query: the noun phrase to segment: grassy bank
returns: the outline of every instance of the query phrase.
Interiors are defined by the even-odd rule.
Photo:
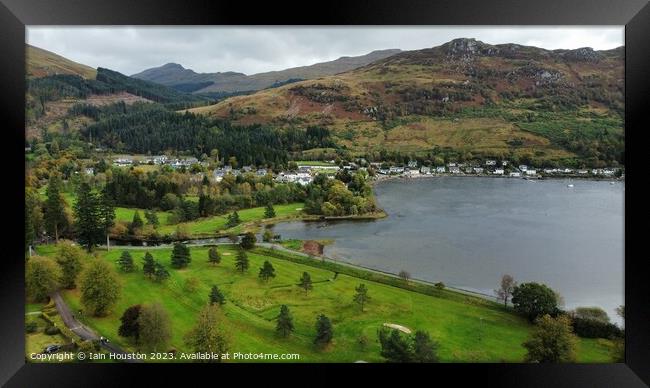
[[[426,330],[440,343],[439,354],[442,361],[449,362],[474,361],[521,362],[526,350],[520,345],[528,336],[532,327],[528,322],[497,304],[477,298],[412,282],[404,285],[401,280],[359,269],[260,248],[249,252],[250,270],[242,275],[234,269],[235,247],[219,246],[223,261],[217,267],[207,264],[207,247],[191,247],[192,261],[188,269],[176,270],[169,268],[171,249],[150,250],[155,258],[168,267],[172,277],[162,285],[145,279],[140,269],[136,273],[120,274],[123,290],[118,303],[108,316],[100,318],[84,317],[88,325],[126,349],[135,350],[134,344],[118,336],[119,318],[124,310],[133,304],[161,302],[172,319],[172,338],[168,347],[182,351],[189,351],[182,338],[193,325],[198,312],[207,302],[211,285],[218,285],[228,300],[223,307],[226,317],[224,325],[230,333],[230,350],[241,352],[299,353],[301,362],[352,362],[358,360],[381,362],[376,332],[383,323],[396,323],[410,328]],[[609,362],[609,341],[580,339],[577,359],[582,362]],[[318,350],[312,345],[315,318],[320,312],[330,317],[334,326],[334,340],[325,350]],[[275,336],[275,319],[282,304],[288,305],[294,317],[295,333],[286,340]],[[367,284],[372,299],[363,312],[352,301],[354,289],[360,283]],[[264,260],[271,261],[276,270],[277,277],[266,284],[258,280],[257,273]],[[310,272],[315,288],[307,294],[296,286],[303,271]],[[74,312],[81,307],[77,290],[62,293]],[[100,251],[99,258],[114,263],[122,251],[114,250],[109,252]],[[197,278],[198,288],[190,292],[183,287],[187,278]],[[146,249],[132,249],[132,254],[137,264],[141,262]],[[359,338],[367,338],[366,345],[359,345]]]

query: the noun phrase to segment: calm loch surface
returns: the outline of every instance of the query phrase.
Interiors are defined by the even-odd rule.
[[[531,181],[520,179],[465,177],[438,177],[427,179],[395,180],[379,183],[374,187],[378,205],[390,215],[386,219],[368,222],[292,222],[275,225],[274,231],[285,239],[333,239],[334,243],[325,247],[325,256],[379,270],[396,273],[403,269],[411,273],[413,278],[434,282],[441,281],[448,285],[492,295],[503,273],[512,274],[518,283],[532,281],[542,282],[561,293],[568,309],[578,306],[599,306],[605,309],[613,322],[621,322],[613,310],[624,301],[624,182],[576,180],[553,180]]]

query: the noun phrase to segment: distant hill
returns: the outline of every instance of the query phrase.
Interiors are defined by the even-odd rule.
[[[338,144],[358,154],[381,152],[423,153],[444,150],[463,157],[482,156],[508,157],[524,160],[588,160],[590,164],[623,162],[624,48],[602,51],[583,48],[572,50],[551,50],[514,44],[491,45],[472,39],[457,39],[440,46],[421,50],[405,51],[344,73],[294,83],[244,96],[232,97],[213,105],[192,109],[192,112],[228,119],[240,124],[265,124],[283,128],[317,125],[331,130]]]
[[[53,53],[28,44],[26,46],[26,55],[27,77],[42,77],[61,74],[76,75],[86,79],[95,79],[97,70],[89,66],[75,62]]]
[[[248,75],[236,72],[206,73],[197,73],[176,63],[169,63],[162,66],[145,70],[132,76],[132,77],[158,83],[185,91],[191,91],[195,93],[205,93],[224,92],[228,93],[254,91],[263,89],[293,81],[311,79],[348,71],[388,57],[402,51],[397,49],[377,50],[365,55],[350,57],[342,57],[332,61],[325,62],[283,70]]]

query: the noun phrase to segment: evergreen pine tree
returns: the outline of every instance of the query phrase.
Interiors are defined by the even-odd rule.
[[[223,305],[225,302],[225,298],[223,294],[215,284],[211,289],[210,296],[209,294],[210,304],[216,304]]]
[[[237,254],[235,265],[236,269],[242,273],[246,271],[249,267],[249,260],[246,253],[243,249],[240,249]]]
[[[209,257],[208,262],[214,265],[219,264],[221,261],[221,257],[219,253],[218,252],[216,247],[211,247],[209,250],[208,255]]]
[[[241,222],[240,218],[237,211],[234,211],[230,216],[229,214],[228,219],[226,225],[227,228],[231,228],[240,224]]]
[[[369,295],[368,294],[368,290],[364,283],[359,285],[359,286],[355,288],[356,293],[355,294],[353,299],[356,303],[360,305],[362,313],[364,310],[364,305],[371,299]]]
[[[305,290],[305,293],[313,288],[311,278],[308,272],[303,272],[303,274],[300,280],[299,286]]]
[[[270,202],[269,204],[267,204],[264,217],[267,218],[272,218],[276,217],[276,214],[273,206]]]
[[[154,280],[158,282],[165,280],[170,277],[170,276],[169,272],[165,269],[163,265],[158,262],[155,262],[154,267]]]
[[[82,182],[79,186],[77,193],[77,199],[74,206],[76,222],[76,230],[79,242],[89,250],[90,252],[94,246],[103,241],[105,229],[102,220],[101,202],[96,192],[92,191],[90,185],[86,182]]]
[[[171,259],[171,263],[172,267],[178,269],[182,268],[187,267],[191,260],[189,248],[185,245],[181,243],[175,243],[173,249]]]
[[[333,336],[333,332],[331,323],[328,317],[322,314],[317,317],[316,328],[317,333],[314,340],[314,344],[323,346],[330,342]]]
[[[276,275],[275,276],[275,271],[271,263],[267,260],[266,260],[261,268],[260,267],[259,278],[264,281],[268,281],[270,278],[274,278]]]
[[[145,276],[149,277],[153,277],[155,273],[155,262],[152,255],[148,252],[146,252],[144,257],[143,266],[143,272]]]
[[[133,259],[130,253],[131,252],[124,250],[126,251],[123,251],[120,257],[117,262],[120,268],[123,272],[133,272],[135,268],[134,269],[134,264]]]
[[[282,305],[280,309],[280,314],[279,314],[276,328],[276,332],[283,337],[287,337],[294,330],[293,319],[288,307],[286,305]]]
[[[141,230],[144,225],[143,221],[138,210],[136,210],[133,217],[131,224],[129,226],[129,234],[134,235],[140,230]]]
[[[46,199],[44,209],[44,220],[47,231],[52,235],[54,235],[58,242],[59,234],[66,222],[65,209],[65,203],[61,193],[62,180],[57,174],[52,174],[49,179],[46,191]]]

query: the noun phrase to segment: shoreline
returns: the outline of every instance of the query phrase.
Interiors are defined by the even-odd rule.
[[[442,175],[438,174],[420,174],[415,176],[395,175],[376,177],[370,181],[370,185],[388,181],[431,179],[446,177],[471,178],[492,178],[532,180],[565,180],[569,179],[593,181],[625,182],[625,178],[609,177],[593,177],[575,176],[571,175],[567,176],[551,176],[519,177],[512,177],[504,175],[471,174],[446,174]]]

